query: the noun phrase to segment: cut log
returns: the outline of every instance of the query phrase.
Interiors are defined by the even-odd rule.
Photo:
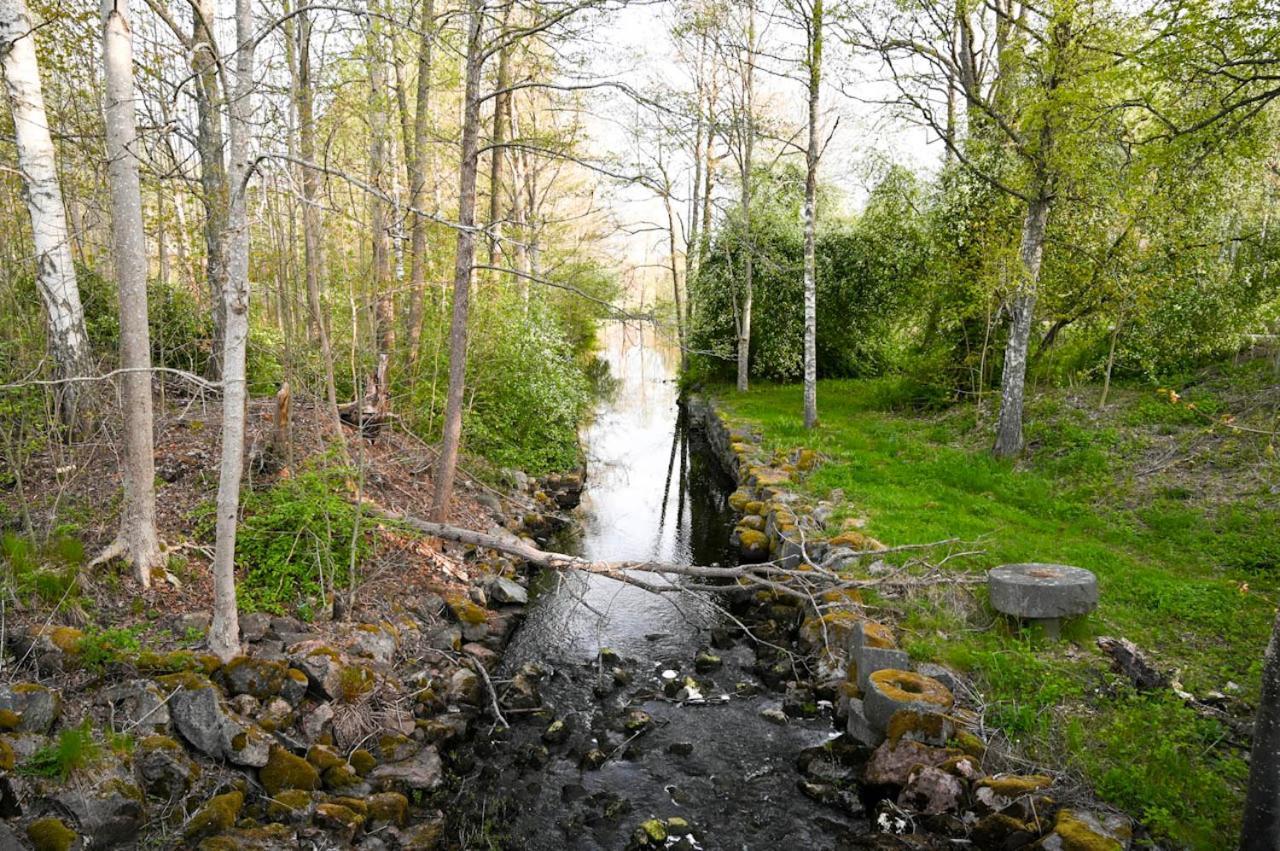
[[[1170,684],[1169,678],[1154,667],[1136,645],[1127,639],[1103,636],[1097,639],[1096,645],[1112,659],[1112,668],[1115,672],[1124,676],[1140,691],[1149,691],[1168,688]]]

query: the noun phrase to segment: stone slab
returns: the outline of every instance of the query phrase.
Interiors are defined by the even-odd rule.
[[[1080,616],[1089,613],[1098,605],[1098,593],[1096,577],[1092,572],[1073,566],[1038,563],[1002,565],[988,572],[988,586],[991,604],[997,611],[1020,618],[1043,619]]]
[[[858,687],[865,696],[868,688],[870,675],[877,671],[887,669],[910,670],[910,657],[905,651],[894,649],[877,648],[864,645],[852,651],[857,665]]]

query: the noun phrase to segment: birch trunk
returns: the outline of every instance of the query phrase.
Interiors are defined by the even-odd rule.
[[[464,109],[461,141],[461,156],[459,186],[459,218],[453,287],[453,303],[450,334],[449,384],[447,394],[442,442],[435,474],[432,519],[439,523],[447,520],[461,443],[470,289],[475,248],[475,217],[480,115],[479,91],[483,65],[482,34],[485,0],[469,0],[468,39],[465,69]]]
[[[749,9],[747,48],[748,53],[743,75],[742,101],[744,122],[742,128],[740,167],[741,203],[743,214],[744,248],[743,293],[738,322],[737,357],[737,391],[745,393],[749,388],[750,349],[754,296],[754,244],[752,234],[751,205],[751,185],[754,144],[754,58],[755,36],[755,3],[751,2]]]
[[[1261,693],[1255,724],[1251,754],[1249,782],[1246,799],[1240,847],[1242,851],[1280,851],[1280,614],[1278,614],[1264,658]]]
[[[24,196],[32,224],[37,286],[46,310],[48,347],[56,374],[55,408],[62,424],[79,429],[90,410],[88,384],[76,380],[91,373],[89,346],[72,257],[64,203],[57,172],[55,151],[49,130],[30,17],[23,0],[0,0],[0,64],[12,113],[19,168],[23,182]]]
[[[374,417],[380,419],[389,409],[389,374],[391,353],[394,347],[393,268],[388,228],[390,219],[385,198],[391,194],[391,169],[388,163],[389,132],[388,128],[386,60],[377,22],[371,18],[368,24],[367,41],[369,49],[370,115],[371,136],[370,153],[370,181],[381,192],[370,195],[373,283],[375,298],[375,335],[377,354],[374,381],[375,396]]]
[[[155,524],[155,505],[153,437],[153,410],[147,287],[148,263],[144,244],[142,202],[136,145],[132,38],[128,0],[103,0],[101,7],[106,91],[104,109],[115,267],[119,296],[120,336],[120,365],[125,371],[120,380],[120,399],[124,422],[123,501],[120,532],[115,545],[132,565],[140,585],[149,588],[152,569],[165,563]]]
[[[236,0],[236,36],[237,40],[235,90],[229,104],[230,179],[230,201],[226,253],[228,271],[224,297],[226,323],[223,369],[223,415],[221,461],[217,504],[215,556],[213,562],[214,600],[213,617],[208,636],[209,650],[226,661],[239,653],[240,648],[235,579],[235,552],[240,485],[243,472],[247,394],[245,364],[249,322],[249,252],[250,242],[246,198],[249,156],[252,79],[254,60],[255,36],[251,0]]]
[[[510,60],[511,46],[506,46],[499,51],[496,84],[496,94],[494,98],[493,131],[490,156],[489,209],[488,221],[489,225],[488,256],[490,266],[498,265],[501,235],[501,218],[502,170],[508,131],[510,92],[503,91],[510,86]],[[504,38],[508,29],[513,3],[507,3],[504,7],[499,37]]]
[[[823,0],[814,0],[810,24],[810,40],[808,62],[808,141],[806,156],[806,176],[804,210],[804,243],[803,276],[804,298],[804,424],[807,429],[815,429],[818,421],[816,391],[816,259],[815,252],[817,211],[816,207],[817,173],[820,155],[818,134],[819,100],[823,43]]]
[[[1028,204],[1023,223],[1019,256],[1022,279],[1010,305],[1011,318],[1002,374],[1001,405],[993,454],[1005,458],[1017,455],[1023,448],[1022,420],[1029,341],[1037,295],[1037,288],[1043,253],[1044,236],[1051,207],[1050,201],[1038,193]]]
[[[415,109],[413,128],[412,157],[410,161],[410,206],[415,210],[423,210],[426,205],[425,185],[430,107],[431,80],[435,34],[434,23],[434,0],[424,0],[418,58]],[[408,358],[411,372],[418,362],[426,288],[426,242],[427,220],[420,214],[412,213],[410,268],[410,305],[407,321]]]

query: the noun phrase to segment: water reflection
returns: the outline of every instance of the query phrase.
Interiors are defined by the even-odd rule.
[[[658,561],[674,563],[722,563],[727,557],[729,481],[699,444],[702,437],[679,404],[674,374],[679,352],[661,343],[648,325],[611,323],[602,330],[601,356],[608,364],[617,389],[598,409],[582,436],[587,455],[587,483],[580,509],[581,528],[576,538],[561,545],[599,561]],[[507,656],[512,659],[551,657],[571,661],[592,657],[604,646],[634,657],[647,659],[685,650],[715,618],[712,609],[700,595],[658,595],[599,576],[543,576],[542,595]],[[645,575],[650,581],[663,582],[662,576]]]

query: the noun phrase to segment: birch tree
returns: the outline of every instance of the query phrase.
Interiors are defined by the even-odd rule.
[[[249,257],[250,239],[246,198],[249,164],[251,101],[256,40],[251,0],[236,0],[236,58],[235,90],[229,104],[230,160],[228,174],[231,189],[226,251],[228,276],[224,291],[225,327],[221,463],[216,508],[216,538],[213,564],[214,596],[213,618],[208,637],[210,651],[227,661],[240,650],[235,578],[235,552],[240,485],[243,476],[247,403],[246,354],[249,329]]]
[[[34,29],[24,0],[0,0],[0,64],[13,120],[18,163],[33,234],[36,283],[46,312],[47,344],[56,375],[55,407],[61,422],[68,427],[81,427],[89,405],[86,378],[91,373],[90,350],[72,257],[70,240],[54,149],[47,118],[34,41]]]
[[[818,423],[816,378],[817,364],[816,335],[816,260],[817,184],[820,155],[819,130],[820,89],[822,78],[824,13],[823,0],[810,0],[808,6],[801,0],[799,7],[801,21],[805,32],[805,60],[807,103],[807,144],[805,152],[806,175],[803,214],[804,238],[803,279],[804,297],[804,366],[803,389],[804,424],[807,429],[815,429]]]
[[[143,236],[142,198],[138,168],[133,70],[132,30],[128,0],[101,0],[102,45],[106,87],[104,107],[108,163],[107,176],[111,194],[113,249],[119,299],[120,333],[120,397],[124,427],[124,447],[122,470],[124,496],[118,538],[100,558],[123,554],[133,566],[138,582],[148,588],[152,569],[165,563],[156,528],[152,393],[147,286],[148,263]]]

